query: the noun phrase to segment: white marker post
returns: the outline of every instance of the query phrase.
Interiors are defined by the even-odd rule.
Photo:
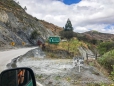
[[[80,71],[80,64],[79,66],[79,73]]]
[[[79,68],[79,73],[80,71],[80,65],[81,67],[80,63],[80,59],[77,63],[77,64]]]
[[[84,62],[84,60],[79,58],[73,58],[73,67],[78,66],[79,73],[81,70],[81,66],[83,66]]]
[[[80,59],[77,63],[77,64],[79,68],[79,73],[81,69],[81,66],[83,66],[83,60]]]

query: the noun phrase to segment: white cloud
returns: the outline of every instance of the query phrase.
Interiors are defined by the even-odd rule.
[[[78,26],[73,30],[76,32],[84,32],[89,30],[85,27],[82,27]]]
[[[27,12],[32,15],[38,18],[39,19],[45,20],[59,26],[64,27],[65,23],[69,17],[73,25],[74,29],[74,31],[79,32],[84,32],[90,30],[95,30],[108,33],[113,33],[114,35],[114,26],[112,25],[110,29],[104,29],[107,25],[114,24],[114,6],[114,0],[83,0],[77,4],[67,5],[62,2],[62,0],[16,0],[19,1],[22,7],[26,6],[27,8]]]

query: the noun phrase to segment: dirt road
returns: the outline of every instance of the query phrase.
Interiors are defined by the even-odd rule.
[[[7,68],[6,65],[11,62],[11,60],[19,56],[24,54],[30,50],[33,49],[38,48],[36,47],[32,47],[30,48],[26,48],[16,49],[5,51],[0,51],[0,72]]]

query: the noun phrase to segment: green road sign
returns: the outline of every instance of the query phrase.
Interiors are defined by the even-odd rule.
[[[54,44],[58,44],[60,41],[60,37],[49,37],[49,43]]]

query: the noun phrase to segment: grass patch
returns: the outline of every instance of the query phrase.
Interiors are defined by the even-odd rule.
[[[114,50],[112,50],[106,53],[101,57],[98,59],[98,61],[103,67],[107,69],[109,73],[112,80],[114,80]]]
[[[60,76],[56,76],[55,79],[58,80],[60,79]]]
[[[58,57],[57,56],[57,55],[53,53],[48,52],[50,53],[47,52],[46,55],[48,58],[60,58]]]
[[[75,55],[79,55],[78,47],[82,46],[87,47],[87,43],[86,45],[85,43],[80,41],[76,39],[71,39],[70,41],[66,41],[62,42],[62,41],[58,44],[50,44],[46,43],[46,47],[50,49],[57,50],[58,49],[59,50],[63,50],[73,53]]]
[[[113,86],[105,83],[88,83],[87,86]]]

